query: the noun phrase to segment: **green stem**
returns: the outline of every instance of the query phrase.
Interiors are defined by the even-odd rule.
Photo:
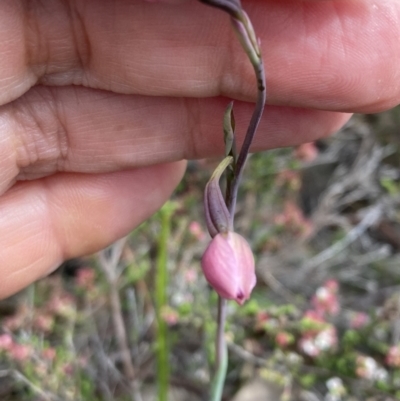
[[[224,335],[225,330],[226,310],[226,303],[228,302],[220,297],[218,299],[218,325],[217,329],[216,352],[216,369],[213,380],[212,380],[210,401],[221,401],[222,397],[225,380],[227,371],[228,363],[228,358],[227,347]]]
[[[169,363],[168,359],[169,351],[167,324],[162,317],[162,312],[168,301],[167,295],[168,275],[167,267],[168,257],[168,240],[170,235],[171,225],[171,218],[173,211],[173,206],[168,202],[160,211],[161,225],[161,229],[158,240],[158,250],[156,264],[155,298],[157,326],[157,331],[156,335],[157,343],[157,373],[158,395],[158,401],[168,401],[169,375]]]

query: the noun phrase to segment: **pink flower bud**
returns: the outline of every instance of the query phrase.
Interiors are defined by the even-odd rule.
[[[295,152],[295,156],[300,160],[306,162],[310,162],[317,158],[318,154],[318,150],[315,144],[316,143],[310,142],[312,143],[305,143],[297,147],[296,151]]]
[[[222,298],[235,300],[238,304],[242,305],[249,297],[256,283],[255,264],[253,255],[249,245],[243,237],[233,232],[229,231],[230,232],[217,234],[211,241],[202,258],[202,267],[204,275],[209,283]]]
[[[396,346],[391,346],[386,356],[386,364],[392,367],[399,368],[400,366],[400,345],[394,345]]]

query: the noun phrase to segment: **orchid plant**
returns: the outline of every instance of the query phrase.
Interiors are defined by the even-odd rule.
[[[234,215],[238,190],[243,170],[245,166],[249,151],[262,115],[266,100],[266,89],[264,68],[259,43],[250,20],[248,16],[241,6],[240,0],[199,0],[204,3],[222,10],[230,15],[233,28],[254,69],[257,83],[257,99],[254,111],[247,130],[244,141],[239,152],[237,150],[233,109],[233,101],[228,105],[224,117],[224,125],[225,157],[212,175],[205,189],[204,199],[205,215],[208,229],[212,239],[202,258],[202,269],[209,284],[215,289],[219,296],[218,303],[218,324],[216,344],[216,364],[214,377],[211,390],[211,401],[221,401],[228,363],[227,349],[224,336],[226,313],[226,301],[232,299],[241,305],[248,299],[256,283],[254,258],[250,247],[246,240],[234,231]],[[220,185],[220,178],[225,173],[226,179],[226,192],[224,197]]]

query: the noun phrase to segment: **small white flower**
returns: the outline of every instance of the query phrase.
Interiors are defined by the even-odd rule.
[[[325,351],[330,349],[336,344],[336,340],[335,331],[331,328],[327,328],[319,333],[315,338],[315,344],[318,349],[322,351]]]
[[[371,379],[371,380],[375,379],[376,369],[377,371],[378,366],[376,362],[373,358],[369,357],[365,357],[364,362],[364,366],[366,373],[366,378]]]
[[[316,292],[316,297],[320,300],[327,300],[329,298],[330,294],[330,293],[327,288],[323,287],[319,287]]]
[[[388,380],[388,372],[383,368],[378,368],[375,372],[374,378],[378,381],[385,382]]]
[[[320,352],[318,347],[316,346],[314,341],[312,341],[314,340],[310,338],[308,339],[303,339],[300,344],[300,347],[301,349],[305,354],[310,356],[313,357],[317,356],[319,353]]]
[[[286,360],[288,363],[292,365],[296,365],[302,362],[302,357],[298,354],[294,352],[288,352],[286,356]]]
[[[343,382],[340,378],[336,377],[333,377],[325,382],[329,392],[328,394],[325,398],[325,401],[336,400],[340,401],[345,394],[346,396],[346,389],[344,386]],[[328,395],[332,396],[328,399]]]
[[[341,379],[337,377],[332,377],[331,379],[327,380],[326,385],[328,389],[330,392],[334,392],[335,390],[342,389],[343,387],[343,383]]]

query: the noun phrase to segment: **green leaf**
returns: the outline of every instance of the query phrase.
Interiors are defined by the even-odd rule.
[[[224,114],[223,125],[224,134],[225,150],[225,156],[233,156],[235,162],[237,158],[236,146],[235,133],[235,120],[233,112],[233,100],[228,105],[226,109]]]

